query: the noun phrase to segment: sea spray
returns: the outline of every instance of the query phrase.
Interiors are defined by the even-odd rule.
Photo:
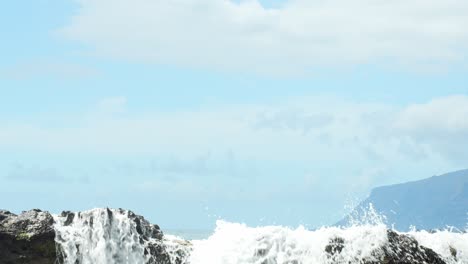
[[[216,231],[212,236],[205,240],[194,241],[193,251],[190,260],[190,264],[213,264],[217,263],[230,264],[251,264],[301,263],[305,264],[314,263],[359,263],[363,260],[379,260],[378,250],[387,242],[386,229],[385,225],[367,226],[357,226],[346,229],[336,228],[323,228],[313,231],[309,231],[302,227],[295,229],[277,226],[271,226],[252,228],[245,225],[218,221]],[[342,239],[344,243],[340,253],[334,257],[325,250],[334,239]]]
[[[446,230],[431,232],[426,231],[412,231],[407,234],[413,237],[423,246],[430,248],[443,257],[445,261],[449,264],[468,264],[468,232],[453,232]]]
[[[415,231],[404,233],[390,230],[383,224],[375,224],[355,225],[347,228],[331,227],[325,227],[315,230],[308,230],[302,227],[294,229],[279,226],[249,227],[244,224],[233,223],[218,221],[215,233],[207,239],[193,241],[193,250],[187,263],[194,264],[333,264],[406,263],[425,263],[468,264],[468,234],[461,232],[439,231],[435,232]]]
[[[352,264],[407,263],[458,264],[468,264],[468,234],[463,232],[443,231],[432,232],[422,231],[414,231],[403,233],[388,229],[380,215],[370,206],[366,221],[360,223],[356,221],[350,227],[324,227],[314,230],[308,230],[304,227],[292,228],[277,226],[249,227],[244,224],[234,223],[218,220],[215,232],[206,239],[188,241],[175,236],[163,235],[159,228],[129,211],[118,209],[97,209],[76,213],[66,213],[54,217],[55,221],[56,243],[61,253],[60,263],[69,264],[231,264]]]
[[[169,235],[164,236],[158,226],[151,224],[141,216],[137,215],[130,211],[121,209],[111,209],[105,208],[73,213],[68,211],[54,217],[55,239],[59,256],[57,262],[65,264],[178,264],[187,263],[187,258],[191,249],[191,243],[178,237]]]

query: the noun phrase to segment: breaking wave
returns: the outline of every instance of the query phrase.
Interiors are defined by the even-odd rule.
[[[95,209],[86,212],[62,214],[55,217],[56,243],[61,253],[61,264],[143,264],[147,263],[154,264],[330,264],[361,263],[365,264],[390,263],[424,263],[468,264],[468,234],[464,232],[453,232],[449,230],[433,232],[424,231],[398,232],[390,229],[379,220],[379,216],[372,212],[368,215],[370,221],[345,227],[323,227],[312,231],[300,226],[295,229],[279,226],[250,227],[244,224],[219,221],[213,234],[205,239],[188,241],[175,236],[163,235],[157,226],[150,224],[145,220],[129,211],[118,209]]]
[[[301,264],[334,263],[383,263],[384,251],[389,243],[387,227],[383,224],[373,225],[357,225],[346,228],[332,227],[324,227],[313,231],[307,230],[302,227],[295,229],[277,226],[258,227],[254,228],[241,224],[218,221],[216,231],[209,239],[193,241],[193,249],[189,263],[194,264],[263,264],[296,263]],[[408,233],[398,233],[415,238],[420,245],[431,249],[438,253],[446,263],[455,264],[468,264],[468,234],[443,231],[432,233],[425,231],[413,231]],[[342,250],[333,257],[329,249],[333,246],[333,241],[340,241],[339,246]]]

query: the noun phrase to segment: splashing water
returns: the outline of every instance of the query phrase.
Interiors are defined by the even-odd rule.
[[[446,230],[442,231],[439,231],[432,233],[425,231],[412,231],[407,233],[416,239],[420,244],[426,247],[430,248],[443,257],[445,261],[449,264],[468,264],[468,233],[462,233],[460,232],[456,233]]]
[[[147,262],[144,252],[145,248],[140,242],[135,223],[129,219],[125,213],[117,210],[103,209],[95,209],[89,211],[81,212],[75,216],[71,223],[67,223],[67,217],[55,216],[56,243],[59,247],[63,257],[64,264],[73,264],[77,263],[84,264],[104,264],[108,263],[125,264],[143,264]]]
[[[324,228],[314,231],[309,231],[301,227],[294,229],[284,227],[274,226],[251,228],[244,225],[218,221],[215,233],[207,240],[194,241],[193,251],[190,260],[190,264],[213,264],[217,263],[230,264],[243,264],[250,263],[254,264],[293,263],[331,263],[328,254],[324,250],[331,239],[340,237],[347,241],[339,261],[346,263],[370,257],[373,252],[386,242],[386,229],[384,225],[353,227],[345,230],[338,228]]]
[[[387,221],[386,216],[378,212],[377,211],[372,203],[370,203],[366,205],[368,206],[359,207],[355,207],[355,208],[348,216],[348,224],[349,226],[372,225],[385,225]]]
[[[370,225],[356,225],[348,228],[326,227],[313,231],[307,230],[302,227],[295,229],[277,226],[270,226],[254,228],[241,224],[218,221],[215,233],[210,237],[204,240],[193,241],[193,250],[189,259],[189,264],[333,264],[366,263],[383,263],[383,249],[390,243],[387,234],[387,228],[384,224]],[[432,233],[424,231],[414,231],[407,233],[397,233],[399,234],[411,236],[422,246],[433,249],[448,264],[468,264],[468,234],[443,231]],[[339,253],[335,255],[329,254],[335,250],[333,241],[338,241],[335,247],[341,247]]]
[[[325,227],[315,230],[308,230],[303,227],[293,229],[280,226],[249,227],[244,224],[234,223],[219,220],[215,231],[208,239],[187,241],[175,236],[166,235],[160,239],[154,239],[144,236],[134,220],[130,219],[128,211],[105,209],[96,209],[76,214],[71,220],[65,216],[55,216],[56,242],[62,254],[64,264],[236,264],[342,264],[365,263],[386,263],[384,257],[393,254],[392,241],[387,227],[384,223],[385,218],[381,216],[370,206],[366,215],[367,219],[355,220],[349,228],[333,227]],[[431,249],[438,254],[446,264],[468,264],[468,233],[446,231],[437,232],[413,231],[406,233],[394,232],[395,236],[411,237],[420,245]],[[156,258],[154,254],[168,254],[163,258]],[[406,238],[399,238],[398,243],[404,243]]]

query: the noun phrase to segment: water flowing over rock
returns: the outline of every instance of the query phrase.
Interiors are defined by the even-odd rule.
[[[185,248],[174,251],[175,246],[169,243],[158,226],[151,224],[141,216],[139,216],[128,210],[116,209],[96,209],[88,211],[75,213],[69,212],[63,212],[60,216],[56,216],[54,228],[56,233],[55,240],[58,246],[61,263],[66,264],[73,264],[78,263],[83,264],[106,263],[139,264],[164,264],[181,263],[185,256]],[[182,243],[178,246],[183,247]]]
[[[417,231],[402,233],[388,229],[382,224],[354,226],[348,228],[326,227],[315,230],[308,230],[304,228],[292,229],[279,226],[258,227],[254,228],[245,225],[219,221],[215,233],[207,239],[189,241],[173,236],[164,234],[158,226],[150,223],[141,216],[127,210],[106,208],[79,212],[64,211],[58,216],[36,209],[16,215],[8,211],[0,210],[0,264],[410,264],[414,263],[435,264],[468,264],[468,234],[445,231],[435,232]]]
[[[185,264],[191,242],[170,237],[165,237],[159,227],[151,224],[141,216],[137,215],[130,211],[119,209],[98,209],[82,212],[63,211],[60,215],[54,216],[47,212],[35,209],[18,215],[0,209],[0,264],[136,264]]]

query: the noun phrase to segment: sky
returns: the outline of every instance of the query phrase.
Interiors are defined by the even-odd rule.
[[[0,207],[16,212],[38,207],[56,213],[65,210],[83,210],[99,207],[111,207],[131,209],[165,228],[205,229],[213,227],[217,219],[256,225],[278,225],[315,227],[336,223],[354,203],[366,197],[373,187],[416,180],[468,168],[468,15],[468,2],[457,0],[402,0],[390,1],[368,0],[278,0],[272,1],[186,0],[22,0],[1,2],[0,10]]]

